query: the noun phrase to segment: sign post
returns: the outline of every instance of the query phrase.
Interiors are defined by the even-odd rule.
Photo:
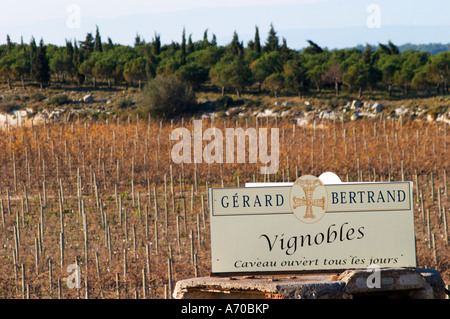
[[[412,182],[344,183],[324,185],[320,179],[310,175],[301,176],[292,186],[245,187],[239,188],[213,188],[209,189],[210,207],[212,275],[244,274],[249,273],[290,273],[312,271],[355,269],[365,269],[373,264],[381,268],[392,267],[416,267],[416,262],[412,192]]]

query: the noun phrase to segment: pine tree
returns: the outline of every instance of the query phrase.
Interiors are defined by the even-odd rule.
[[[391,54],[397,55],[401,53],[400,52],[397,46],[395,45],[390,41],[388,43],[389,49],[390,47]]]
[[[266,44],[264,48],[265,51],[268,52],[273,51],[277,51],[279,48],[279,40],[273,25],[272,23],[270,28],[269,33]]]
[[[66,39],[66,49],[65,51],[67,55],[73,59],[74,48],[71,41],[70,41]]]
[[[383,54],[384,53],[390,55],[392,54],[391,49],[389,48],[390,47],[381,43],[379,43],[379,48]]]
[[[236,89],[236,93],[239,98],[240,96],[240,92],[251,83],[251,71],[246,61],[245,63],[243,50],[241,50],[235,58],[232,64],[233,74],[232,79],[231,77],[231,82]]]
[[[363,59],[363,63],[368,64],[372,64],[373,58],[372,60],[372,55],[373,51],[371,46],[368,44],[366,44],[366,47],[362,57]]]
[[[309,47],[308,47],[304,49],[304,53],[313,54],[319,54],[323,52],[323,49],[318,45],[311,40],[307,40],[308,44],[309,42]]]
[[[83,59],[87,59],[94,50],[95,44],[94,39],[92,35],[92,33],[87,33],[85,40],[86,41],[80,41],[80,50],[83,56]]]
[[[14,67],[21,81],[22,87],[24,89],[25,89],[25,85],[24,80],[25,76],[29,74],[30,70],[30,58],[29,54],[28,49],[22,42],[20,46],[17,48],[16,59]]]
[[[156,76],[157,62],[155,56],[149,51],[151,50],[147,50],[146,49],[145,54],[147,60],[145,66],[146,66],[145,70],[146,72],[147,78],[153,78]]]

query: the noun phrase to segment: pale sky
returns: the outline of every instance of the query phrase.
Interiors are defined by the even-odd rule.
[[[255,0],[160,0],[156,1],[134,0],[35,0],[7,1],[1,0],[0,5],[0,43],[5,43],[7,33],[14,42],[20,42],[21,35],[26,43],[33,36],[37,39],[43,38],[46,43],[64,44],[65,39],[83,40],[87,32],[94,32],[97,24],[105,41],[110,36],[115,43],[132,44],[137,32],[145,39],[150,40],[155,32],[160,33],[162,43],[179,42],[183,28],[197,40],[201,38],[205,29],[216,35],[219,41],[228,41],[236,30],[246,42],[254,33],[255,25],[259,27],[263,39],[272,22],[280,36],[286,36],[298,48],[305,45],[306,38],[313,36],[320,39],[325,46],[339,46],[356,45],[363,41],[374,43],[392,38],[399,42],[416,42],[420,43],[439,42],[450,43],[450,0]],[[369,9],[374,5],[377,9],[378,19],[380,24],[377,29],[370,30],[367,21],[374,12]],[[391,26],[404,26],[427,27],[413,30],[407,28],[391,30]],[[348,27],[359,27],[361,30],[344,30],[340,33],[329,32]],[[303,30],[311,30],[310,34]],[[439,25],[439,29],[432,28]]]
[[[24,0],[20,1],[4,1],[0,2],[0,26],[6,26],[24,24],[29,24],[50,19],[64,18],[68,15],[67,8],[71,5],[77,5],[81,8],[82,14],[90,17],[107,18],[114,18],[120,16],[145,13],[167,12],[198,8],[209,8],[220,7],[233,8],[249,6],[271,6],[309,4],[311,3],[326,2],[330,0],[225,0],[170,0],[156,1],[134,0],[44,0],[38,1],[34,0]]]

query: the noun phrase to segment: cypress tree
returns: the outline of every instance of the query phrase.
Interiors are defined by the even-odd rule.
[[[143,45],[143,43],[139,34],[137,32],[136,34],[134,46],[135,48],[139,46]]]
[[[208,37],[207,39],[208,35],[208,30],[207,28],[204,32],[202,44],[202,48],[204,49],[209,46]]]
[[[187,49],[187,53],[189,54],[193,52],[194,51],[194,47],[192,39],[192,34],[190,34],[188,40]]]
[[[46,55],[46,48],[42,38],[40,41],[39,47],[36,46],[35,38],[32,38],[30,45],[30,74],[33,80],[39,83],[42,90],[43,85],[48,83],[50,79],[49,67],[49,63],[48,59]]]
[[[79,72],[79,68],[82,62],[83,62],[83,58],[81,53],[78,47],[76,40],[74,42],[73,55],[72,66],[73,64],[72,72],[75,77],[79,86],[80,85],[84,82],[85,76]]]
[[[73,63],[74,49],[71,41],[70,41],[66,39],[65,56],[65,72],[67,72],[69,74],[73,74]]]
[[[243,53],[243,44],[239,42],[239,39],[236,31],[234,31],[233,37],[232,41],[230,45],[231,47],[231,53],[236,56],[241,55],[239,54]]]
[[[7,41],[7,52],[11,51],[12,45],[9,34],[7,34],[6,43]]]
[[[289,48],[287,47],[287,43],[285,38],[283,38],[282,41],[282,45],[280,49],[280,53],[283,65],[290,59],[291,55]]]
[[[32,36],[29,47],[30,55],[30,75],[33,79],[36,78],[37,70],[37,47],[34,36],[33,38]]]
[[[100,35],[98,26],[96,26],[96,33],[94,43],[94,51],[100,52],[104,51],[102,49],[101,37]]]
[[[154,39],[152,43],[152,53],[156,56],[160,54],[161,50],[161,46],[160,35],[156,33]]]
[[[254,44],[254,49],[259,55],[261,52],[261,46],[259,33],[259,29],[256,25],[255,27],[255,31]]]
[[[114,44],[111,38],[109,37],[108,37],[106,46],[106,50],[109,50],[114,49]]]
[[[74,49],[72,43],[72,42],[66,39],[66,49],[65,51],[68,57],[69,56],[72,60],[73,58]]]
[[[214,34],[212,35],[211,46],[215,46],[213,47],[217,46],[217,42],[216,35]]]
[[[181,49],[180,47],[181,52],[180,59],[180,64],[183,65],[185,64],[186,54],[186,44],[185,29],[183,28],[182,38]]]

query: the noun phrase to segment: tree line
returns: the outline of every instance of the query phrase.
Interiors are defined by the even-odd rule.
[[[332,50],[324,49],[309,39],[307,47],[300,51],[289,48],[285,38],[280,39],[272,24],[265,41],[261,40],[258,27],[255,27],[255,36],[245,46],[235,31],[230,44],[218,46],[214,33],[210,39],[206,29],[202,40],[193,42],[183,29],[181,41],[163,45],[157,32],[149,43],[136,34],[134,46],[116,44],[109,38],[103,43],[98,27],[95,34],[88,32],[84,41],[66,40],[65,46],[45,44],[42,38],[38,45],[33,37],[29,44],[11,42],[8,35],[6,43],[0,46],[0,74],[10,89],[16,81],[24,88],[27,81],[38,85],[42,88],[52,83],[73,83],[78,86],[89,85],[95,88],[104,84],[109,88],[119,84],[134,85],[141,89],[143,83],[159,74],[176,76],[179,80],[189,85],[195,90],[207,86],[214,86],[223,93],[232,90],[239,96],[245,90],[256,92],[269,92],[276,97],[282,92],[299,95],[320,93],[325,89],[333,91],[338,97],[343,91],[361,96],[366,92],[384,92],[391,96],[394,91],[405,96],[409,94],[447,94],[450,75],[450,52],[442,52],[435,55],[414,50],[402,52],[390,41],[386,44],[379,43],[375,48],[368,44],[363,50],[355,48]]]

